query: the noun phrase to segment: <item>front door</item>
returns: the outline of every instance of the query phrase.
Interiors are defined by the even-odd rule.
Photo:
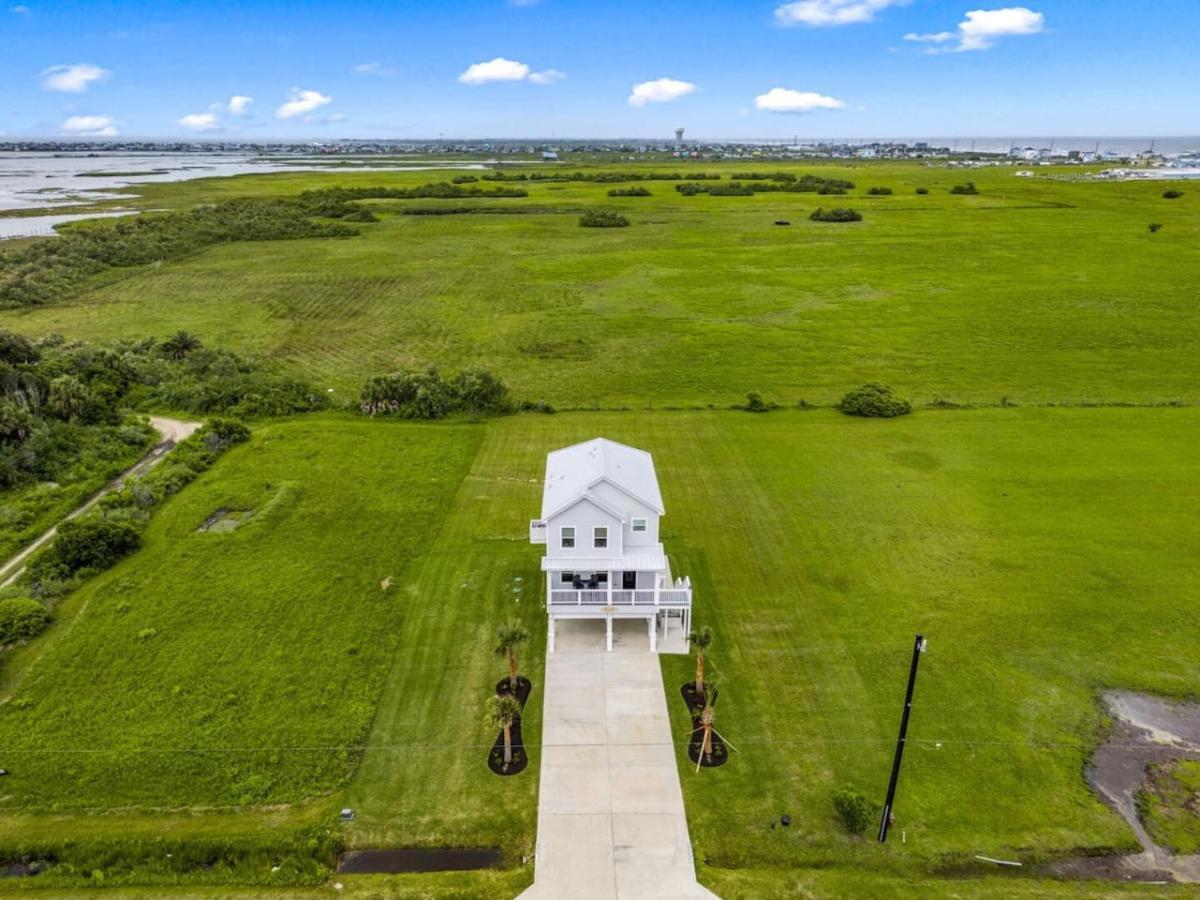
[[[622,590],[634,590],[636,587],[636,572],[627,571],[623,572],[622,585]]]

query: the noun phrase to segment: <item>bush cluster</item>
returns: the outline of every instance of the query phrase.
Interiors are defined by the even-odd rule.
[[[608,190],[607,194],[611,197],[633,196],[640,197],[644,197],[653,195],[648,189],[639,186],[630,188],[616,188]]]
[[[809,215],[810,220],[822,222],[856,222],[862,220],[862,215],[853,209],[847,208],[827,208],[819,207]]]
[[[337,187],[303,191],[294,203],[308,215],[346,220],[365,210],[355,205],[355,201],[378,199],[462,199],[485,198],[520,198],[528,196],[527,190],[504,187],[463,188],[460,183],[438,182],[407,188],[377,186],[371,187]]]
[[[202,415],[229,414],[237,416],[283,415],[314,410],[327,406],[326,397],[304,382],[263,370],[259,365],[224,349],[204,347],[198,336],[182,331],[159,343],[151,339],[102,347],[50,337],[35,344],[22,337],[0,330],[0,489],[37,481],[57,481],[77,472],[81,462],[89,469],[106,468],[104,460],[128,457],[128,447],[148,446],[153,436],[149,428],[129,416],[131,410],[166,407]]]
[[[410,419],[439,419],[455,413],[474,415],[502,415],[512,412],[514,408],[506,384],[487,370],[467,369],[448,379],[443,378],[433,367],[422,372],[405,371],[372,378],[364,386],[361,393],[360,409],[365,414],[372,416],[390,415]]]
[[[834,808],[842,824],[850,834],[861,835],[870,827],[880,810],[878,805],[847,785],[835,790],[832,796]]]
[[[651,172],[646,173],[634,172],[577,172],[539,171],[512,173],[496,171],[481,176],[484,181],[501,182],[573,182],[608,183],[651,181],[691,181],[720,180],[722,175],[705,173]]]
[[[303,205],[290,200],[246,199],[226,201],[184,212],[148,213],[136,216],[88,223],[86,227],[65,228],[55,240],[37,242],[16,251],[0,252],[0,308],[47,304],[71,296],[89,277],[114,267],[126,267],[179,258],[214,244],[235,241],[284,240],[320,237],[343,237],[358,234],[346,226],[312,221]]]
[[[867,193],[872,196],[885,196],[894,194],[892,188],[888,187],[878,187],[871,187]]]
[[[915,191],[916,195],[926,195],[929,193],[929,189],[926,187],[917,187]]]
[[[973,182],[966,182],[968,183],[955,185],[950,189],[949,193],[956,195],[974,195],[980,193]]]
[[[28,568],[28,576],[34,584],[50,581],[64,581],[77,575],[86,575],[105,570],[140,547],[140,535],[132,525],[95,516],[89,516],[62,523],[52,544],[35,556]]]
[[[19,641],[30,640],[42,632],[50,623],[50,614],[43,604],[30,598],[13,598],[0,600],[0,646]]]
[[[809,174],[797,177],[788,173],[765,173],[745,178],[750,183],[743,183],[743,176],[737,176],[727,185],[712,186],[695,184],[678,184],[675,189],[685,196],[692,196],[703,193],[719,196],[750,196],[756,193],[777,192],[832,194],[843,194],[848,190],[854,188],[854,183],[846,180],[826,178]]]
[[[607,228],[628,227],[630,223],[625,217],[613,211],[607,210],[587,210],[580,216],[579,223],[580,227],[595,228]]]
[[[837,407],[845,414],[865,417],[881,417],[888,418],[904,415],[911,412],[910,402],[895,395],[889,386],[877,383],[869,383],[844,395]]]
[[[1169,189],[1163,192],[1162,197],[1165,199],[1177,199],[1183,197],[1183,191],[1176,189]]]

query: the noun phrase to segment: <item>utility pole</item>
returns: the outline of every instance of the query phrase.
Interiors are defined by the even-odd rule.
[[[901,764],[906,741],[909,720],[920,656],[925,650],[926,642],[922,634],[916,634],[915,639],[903,711],[890,779],[878,834],[878,843],[884,843],[887,838]]]

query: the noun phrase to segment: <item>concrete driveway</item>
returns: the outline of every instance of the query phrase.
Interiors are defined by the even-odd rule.
[[[617,642],[613,653],[605,653],[602,630],[582,628],[559,633],[558,650],[547,656],[535,882],[521,898],[711,898],[716,896],[697,883],[658,657],[646,649],[644,641]]]

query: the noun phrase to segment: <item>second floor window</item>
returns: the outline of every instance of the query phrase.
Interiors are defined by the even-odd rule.
[[[643,533],[647,531],[647,520],[644,518],[632,518],[632,532],[637,533]]]
[[[608,528],[605,526],[596,526],[594,529],[594,548],[599,549],[608,547]]]
[[[571,526],[561,528],[561,545],[563,549],[575,548],[575,528]]]

